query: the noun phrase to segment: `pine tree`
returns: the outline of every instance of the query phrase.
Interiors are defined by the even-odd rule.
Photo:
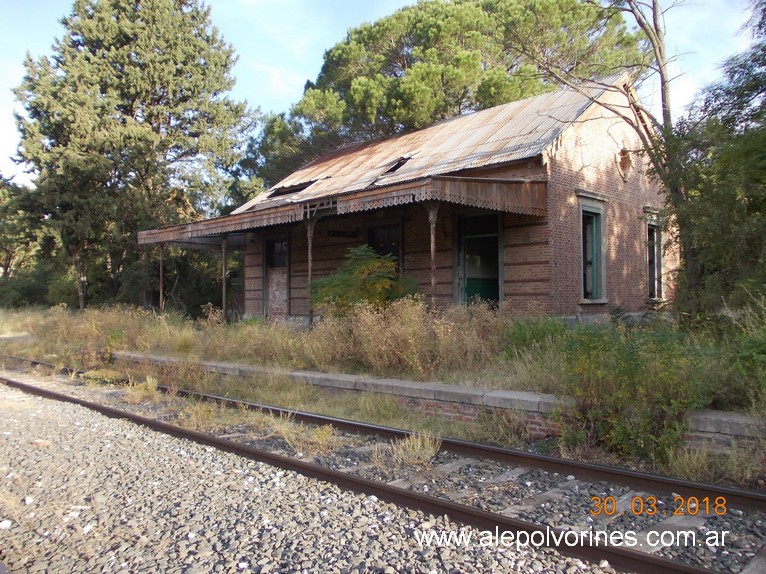
[[[25,78],[15,93],[27,112],[17,120],[21,134],[20,155],[37,173],[38,202],[75,267],[80,308],[86,304],[88,266],[100,256],[109,274],[118,274],[135,255],[135,231],[194,218],[224,192],[228,184],[220,168],[235,164],[245,106],[226,97],[234,81],[230,74],[235,58],[232,47],[226,44],[210,20],[210,10],[196,0],[76,0],[70,15],[63,19],[64,37],[53,45],[53,55],[36,61],[27,56]]]
[[[255,149],[258,175],[271,185],[305,162],[342,144],[381,137],[423,127],[439,120],[554,90],[556,85],[546,80],[536,62],[522,51],[521,41],[532,40],[541,53],[556,54],[559,65],[587,76],[605,76],[623,70],[625,65],[644,59],[639,36],[629,31],[618,13],[605,24],[595,16],[600,10],[585,0],[426,0],[402,9],[389,16],[349,31],[347,37],[326,52],[322,68],[315,82],[308,82],[302,99],[288,113],[267,117]]]

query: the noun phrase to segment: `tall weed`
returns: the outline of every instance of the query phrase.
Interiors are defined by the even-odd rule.
[[[709,404],[714,390],[706,371],[705,355],[689,341],[687,336],[669,326],[654,326],[633,328],[579,327],[568,336],[564,344],[566,369],[570,373],[564,393],[574,399],[574,404],[562,415],[565,423],[564,442],[600,442],[615,451],[661,461],[666,459],[671,450],[680,440],[683,414],[689,409],[703,407]]]
[[[751,305],[742,311],[736,319],[737,330],[731,341],[732,353],[732,365],[737,383],[734,390],[734,396],[744,397],[754,414],[766,417],[766,296],[761,296],[753,299]]]

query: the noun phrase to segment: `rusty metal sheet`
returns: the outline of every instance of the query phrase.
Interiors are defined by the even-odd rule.
[[[138,244],[175,243],[182,243],[191,240],[220,235],[261,227],[295,222],[303,219],[303,210],[301,205],[289,204],[281,202],[270,209],[248,212],[167,227],[138,232]]]
[[[313,181],[309,186],[288,196],[291,202],[313,201],[319,198],[420,179],[462,170],[533,157],[540,154],[561,132],[578,119],[592,103],[587,97],[572,89],[563,89],[439,122],[425,129],[377,141],[355,144],[323,156],[293,173],[270,190],[239,208],[234,213],[265,209],[271,192]],[[411,158],[394,173],[384,173],[401,157]],[[603,87],[595,86],[591,90],[591,96],[598,97],[607,90]]]
[[[431,178],[471,169],[537,157],[569,126],[573,125],[593,103],[588,97],[572,89],[563,89],[439,122],[425,129],[385,139],[354,144],[322,156],[293,173],[271,188],[236,210],[230,216],[140,233],[138,242],[142,244],[185,240],[234,232],[250,228],[282,224],[302,220],[308,207],[324,204],[337,198],[337,212],[342,213],[403,204],[430,198],[518,213],[541,215],[545,214],[545,192],[536,187],[504,194],[473,185],[432,185]],[[589,92],[592,98],[604,97],[610,90],[605,86],[593,86]],[[402,158],[408,158],[397,170],[387,173]]]

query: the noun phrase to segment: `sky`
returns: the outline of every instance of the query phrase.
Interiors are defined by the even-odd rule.
[[[235,50],[239,59],[233,70],[237,83],[231,94],[235,100],[246,100],[251,108],[259,108],[263,112],[284,112],[300,99],[306,81],[316,79],[321,67],[324,51],[345,38],[347,30],[383,17],[415,0],[207,0],[213,23]],[[746,49],[751,37],[742,28],[748,17],[747,0],[687,0],[666,12],[666,41],[668,54],[676,57],[673,66],[675,78],[671,85],[673,108],[678,115],[699,90],[720,77],[720,64],[729,56]],[[30,175],[12,161],[19,141],[13,113],[22,111],[11,90],[21,83],[24,73],[23,63],[28,51],[35,59],[51,55],[54,39],[63,37],[63,28],[58,21],[71,10],[71,0],[0,0],[0,174],[20,184],[29,184]],[[640,94],[645,103],[655,103],[656,95],[649,86]],[[663,4],[669,6],[675,2],[665,0]]]

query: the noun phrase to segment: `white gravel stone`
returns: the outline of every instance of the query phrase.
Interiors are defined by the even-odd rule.
[[[0,488],[0,560],[13,572],[240,572],[565,572],[590,572],[592,567],[549,550],[511,549],[455,544],[420,546],[415,535],[418,525],[427,525],[436,532],[473,532],[477,541],[480,532],[458,527],[445,518],[403,509],[368,496],[346,492],[330,484],[148,430],[120,419],[111,419],[76,406],[27,396],[0,384],[0,417],[11,434],[0,436],[0,458],[5,466]],[[47,447],[31,443],[44,436]]]

